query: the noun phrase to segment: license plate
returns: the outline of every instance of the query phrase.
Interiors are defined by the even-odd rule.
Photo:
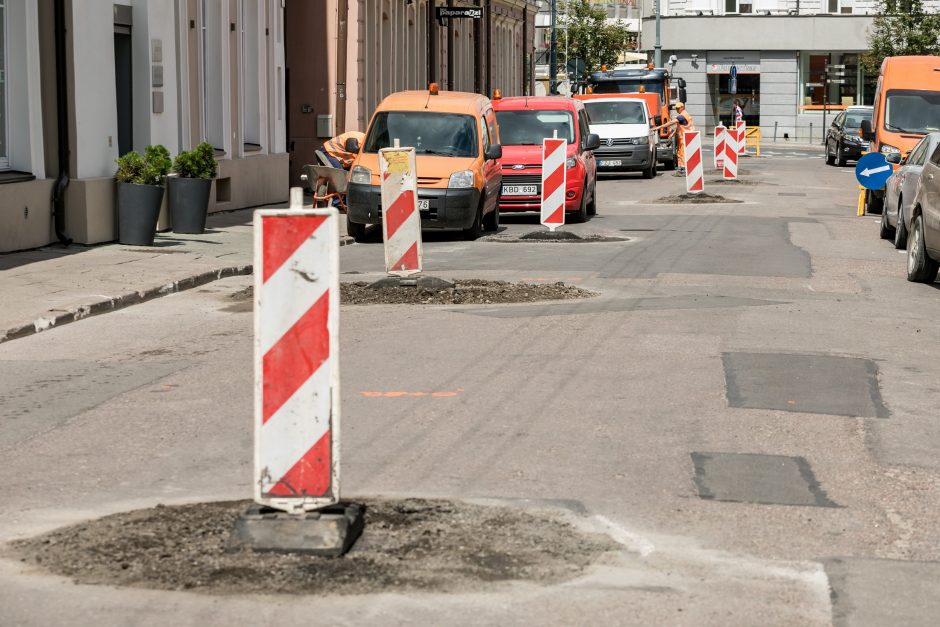
[[[508,196],[533,196],[539,194],[539,186],[535,185],[504,185],[502,188],[502,194]]]
[[[601,167],[614,167],[622,165],[622,160],[599,160],[597,164]]]
[[[425,211],[429,210],[429,200],[423,200],[419,199],[417,202],[417,206],[419,211]]]

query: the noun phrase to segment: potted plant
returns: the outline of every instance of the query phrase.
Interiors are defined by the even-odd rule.
[[[163,182],[171,166],[170,154],[163,145],[153,145],[147,147],[143,156],[133,150],[116,160],[118,167],[116,174],[119,242],[125,244],[149,246],[153,245],[164,192]]]
[[[173,169],[177,176],[168,177],[168,205],[173,231],[177,233],[199,234],[204,232],[208,209],[212,180],[216,175],[217,167],[213,145],[203,142],[191,150],[179,153],[173,163]]]

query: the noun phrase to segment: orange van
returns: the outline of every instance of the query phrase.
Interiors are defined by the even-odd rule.
[[[401,147],[414,147],[416,152],[418,206],[423,229],[462,231],[466,239],[476,239],[484,230],[495,231],[499,225],[499,195],[501,187],[501,170],[498,160],[502,155],[496,118],[490,100],[484,96],[472,93],[439,91],[433,83],[429,90],[397,92],[385,98],[374,113],[362,146],[351,139],[346,149],[358,153],[351,168],[346,200],[348,233],[358,241],[365,238],[367,225],[381,223],[382,216],[378,150],[394,146],[396,139]]]
[[[940,131],[940,56],[902,56],[886,58],[882,64],[877,84],[872,121],[863,121],[861,131],[864,139],[872,143],[872,150],[886,155],[899,153],[903,158],[927,133]],[[869,213],[879,213],[883,204],[884,190],[876,190],[867,192],[866,203]]]

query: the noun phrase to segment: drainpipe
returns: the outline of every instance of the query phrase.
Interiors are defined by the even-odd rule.
[[[336,90],[335,115],[335,127],[337,135],[346,131],[346,87],[347,67],[348,11],[348,0],[337,0],[337,33]]]
[[[54,186],[52,201],[55,233],[59,241],[68,247],[73,241],[65,231],[65,217],[64,194],[70,180],[68,174],[70,152],[69,147],[69,138],[67,96],[66,39],[65,10],[64,0],[55,0],[54,12],[57,106],[57,129],[59,174]]]

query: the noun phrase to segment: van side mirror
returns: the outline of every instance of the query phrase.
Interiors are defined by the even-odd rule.
[[[870,120],[861,120],[861,129],[860,133],[862,138],[867,141],[874,141],[875,135],[872,128],[872,124]]]
[[[677,85],[679,88],[684,90],[687,86],[685,79],[681,78],[677,78]]]
[[[487,160],[496,160],[502,158],[502,146],[499,144],[492,144],[487,147],[484,153],[484,158]]]
[[[903,160],[900,153],[889,153],[884,155],[886,162],[893,164],[901,164]]]
[[[352,153],[359,153],[360,149],[360,145],[357,138],[348,138],[345,143],[344,147],[347,152]]]
[[[595,150],[600,147],[600,139],[598,134],[592,133],[587,136],[585,147],[586,150]]]

